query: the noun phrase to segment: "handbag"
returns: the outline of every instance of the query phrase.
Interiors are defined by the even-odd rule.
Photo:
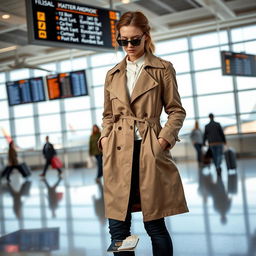
[[[54,156],[51,160],[51,164],[52,168],[58,169],[63,167],[63,164],[61,160],[56,156]]]

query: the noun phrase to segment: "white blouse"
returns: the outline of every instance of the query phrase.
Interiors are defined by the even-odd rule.
[[[131,97],[132,93],[133,90],[144,66],[145,55],[142,56],[134,61],[133,62],[128,60],[128,58],[126,58],[126,64],[127,62],[126,68],[127,86],[129,97]],[[140,135],[137,127],[135,127],[135,140],[140,140],[142,139]]]

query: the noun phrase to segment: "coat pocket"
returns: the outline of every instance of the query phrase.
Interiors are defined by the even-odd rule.
[[[156,134],[154,130],[152,128],[152,136],[153,146],[154,146],[153,150],[156,155],[161,154],[165,151],[162,147],[159,142]]]

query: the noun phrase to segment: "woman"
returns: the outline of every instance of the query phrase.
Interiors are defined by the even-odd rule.
[[[99,127],[97,125],[93,125],[92,133],[90,137],[89,146],[89,152],[90,156],[95,156],[97,162],[98,172],[97,170],[96,182],[99,183],[101,178],[103,174],[102,169],[102,154],[97,145],[97,143],[101,135]]]
[[[11,182],[10,181],[10,176],[14,168],[18,169],[18,170],[22,175],[22,170],[20,165],[18,163],[17,153],[15,147],[14,141],[12,141],[9,143],[8,158],[8,163],[9,163],[7,175],[6,177],[7,181]]]
[[[201,165],[202,161],[202,152],[203,138],[203,134],[199,127],[199,125],[198,121],[195,121],[195,125],[193,130],[192,131],[190,135],[191,140],[195,149],[196,149],[197,155],[197,160],[199,165]]]
[[[124,59],[107,73],[104,92],[103,128],[99,144],[103,151],[103,163],[105,214],[109,221],[111,239],[123,239],[130,235],[131,212],[141,210],[146,231],[151,238],[154,256],[161,255],[167,256],[173,255],[172,242],[169,234],[165,226],[164,217],[188,211],[179,174],[169,151],[178,140],[178,133],[185,117],[185,111],[182,106],[176,84],[175,73],[172,64],[153,55],[154,47],[150,34],[150,29],[147,18],[140,12],[127,12],[122,15],[117,25],[118,36],[117,41],[123,48],[127,55]],[[160,117],[163,106],[169,117],[163,129],[160,124]],[[134,252],[120,252],[118,255],[135,255]]]

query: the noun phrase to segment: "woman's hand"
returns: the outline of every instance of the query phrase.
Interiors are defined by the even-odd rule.
[[[159,138],[158,141],[163,150],[166,150],[169,144],[168,141],[167,141],[163,138]]]
[[[100,142],[101,144],[101,148],[103,149],[105,144],[107,140],[107,137],[103,137]]]

